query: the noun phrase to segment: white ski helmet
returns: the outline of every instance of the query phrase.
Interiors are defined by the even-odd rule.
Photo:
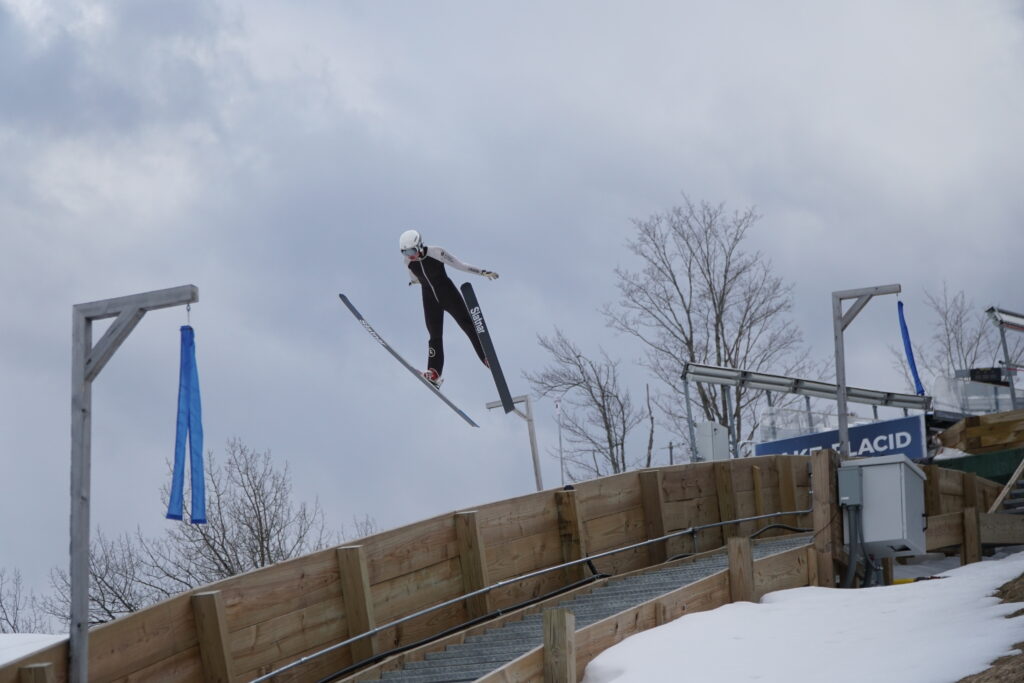
[[[422,247],[422,239],[420,234],[415,230],[407,230],[400,235],[400,250],[405,254],[412,255],[420,251]]]

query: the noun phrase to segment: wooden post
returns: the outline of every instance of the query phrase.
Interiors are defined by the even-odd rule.
[[[894,558],[890,557],[886,557],[881,560],[883,580],[883,585],[892,585],[894,580]]]
[[[18,679],[19,683],[55,683],[56,680],[52,664],[48,663],[38,663],[19,667]]]
[[[70,544],[69,578],[70,582],[70,613],[68,678],[71,683],[88,683],[88,630],[91,468],[91,387],[93,381],[147,311],[198,302],[198,289],[191,284],[157,291],[74,305],[72,310],[71,435]],[[92,345],[92,322],[113,317],[113,321],[97,344]]]
[[[761,468],[755,465],[752,469],[753,491],[754,495],[755,513],[758,516],[766,514],[764,507],[762,473]]]
[[[719,461],[714,463],[714,469],[720,521],[727,522],[736,518],[733,491],[731,461]],[[736,533],[737,524],[729,524],[722,527],[723,539],[727,539]]]
[[[569,562],[584,558],[586,554],[586,543],[575,489],[555,491],[558,514],[558,524],[562,553],[562,562]],[[584,579],[587,575],[586,567],[581,563],[565,568],[565,580],[567,584]]]
[[[205,681],[209,683],[231,683],[235,676],[232,656],[230,652],[228,632],[223,601],[219,590],[194,594],[191,599],[194,620],[196,628]]]
[[[338,564],[342,598],[344,603],[344,611],[349,630],[349,637],[353,637],[371,630],[376,627],[372,597],[369,586],[368,571],[363,546],[356,546],[337,547],[336,554]],[[371,636],[355,641],[351,647],[354,662],[362,661],[370,658],[377,653],[377,638]]]
[[[977,474],[973,472],[963,472],[962,477],[963,507],[966,508],[973,507],[980,510],[984,508],[979,499],[978,491]]]
[[[963,542],[961,546],[961,565],[982,561],[982,550],[980,536],[980,518],[977,508],[971,507],[963,509]]]
[[[666,535],[663,504],[662,470],[654,470],[643,470],[639,473],[643,506],[644,510],[647,539],[657,538]],[[665,561],[667,556],[666,542],[662,542],[648,545],[648,560],[651,565],[659,564]]]
[[[780,512],[797,510],[796,495],[797,491],[792,459],[788,457],[776,457],[778,471]],[[800,521],[794,516],[779,517],[781,523],[797,526]]]
[[[457,535],[464,590],[469,593],[485,588],[489,585],[486,567],[486,559],[475,511],[455,513],[454,519]],[[467,610],[471,618],[481,617],[492,612],[489,592],[469,598],[467,602]]]
[[[752,551],[750,539],[743,537],[730,537],[727,542],[729,569],[729,582],[732,602],[746,601],[751,602],[756,602]]]
[[[834,587],[835,573],[833,565],[833,514],[836,503],[833,491],[835,472],[834,460],[836,453],[830,450],[822,450],[811,454],[812,470],[812,514],[814,533],[814,544],[819,586]]]
[[[941,496],[941,478],[939,468],[933,465],[929,465],[925,467],[926,476],[925,489],[925,508],[927,516],[937,516],[943,514]]]
[[[577,683],[575,640],[575,618],[572,612],[563,608],[545,610],[543,619],[544,637],[544,683]]]

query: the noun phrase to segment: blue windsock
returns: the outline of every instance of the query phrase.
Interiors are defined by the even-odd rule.
[[[908,364],[914,381],[916,394],[923,396],[925,392],[919,376],[914,357],[904,313],[904,305],[902,301],[898,301],[898,311],[901,333]]]
[[[191,496],[190,515],[192,524],[206,524],[205,487],[203,461],[203,438],[199,382],[195,356],[194,329],[190,326],[181,326],[181,351],[175,453],[171,490],[167,518],[179,520],[183,519],[183,503],[185,448],[187,439],[190,448],[191,480]]]

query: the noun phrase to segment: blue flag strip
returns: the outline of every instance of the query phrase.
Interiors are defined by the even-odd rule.
[[[191,501],[190,510],[191,522],[195,524],[206,523],[204,467],[203,469],[203,438],[199,382],[195,356],[194,329],[190,326],[181,326],[181,353],[174,465],[167,519],[183,520],[183,501],[185,448],[187,439],[190,452]]]
[[[908,364],[913,378],[917,395],[924,395],[925,392],[919,376],[914,357],[904,313],[904,305],[902,301],[898,301],[898,310],[901,333]]]

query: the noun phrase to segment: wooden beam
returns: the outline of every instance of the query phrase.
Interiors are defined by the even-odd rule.
[[[725,522],[736,519],[735,509],[734,492],[732,477],[731,460],[714,462],[714,468],[719,515],[719,521]],[[722,527],[723,538],[727,539],[736,534],[737,524],[727,524]]]
[[[37,663],[19,667],[18,679],[19,683],[56,683],[56,678],[54,673],[52,664],[48,663]]]
[[[657,538],[663,536],[667,533],[665,528],[662,471],[656,469],[640,470],[639,477],[645,519],[646,535],[647,539]],[[648,560],[651,565],[659,564],[665,561],[667,556],[666,541],[648,545]]]
[[[1018,481],[1024,473],[1024,458],[1020,463],[1010,478],[988,510],[988,514],[996,513],[1002,506],[1005,499],[1008,495],[1015,487]]]
[[[796,510],[797,488],[793,469],[794,463],[792,459],[787,457],[776,457],[778,471],[780,512]],[[796,516],[785,516],[778,519],[779,523],[788,524],[792,526],[797,526],[799,522]]]
[[[982,549],[980,537],[980,522],[977,508],[971,507],[964,509],[962,513],[963,527],[963,540],[960,553],[961,559],[961,565],[964,565],[976,562],[980,562],[982,558]]]
[[[929,465],[923,468],[926,474],[925,491],[925,514],[929,517],[943,514],[941,494],[941,476],[939,466]]]
[[[727,542],[729,569],[729,582],[732,602],[746,601],[755,603],[756,599],[754,585],[754,576],[752,550],[750,539],[743,537],[730,537]]]
[[[562,553],[562,562],[569,562],[584,558],[587,550],[579,508],[577,493],[575,489],[555,491],[558,516],[558,527]],[[565,582],[569,584],[587,578],[587,568],[581,563],[565,568]]]
[[[817,566],[817,574],[820,586],[834,587],[835,573],[833,565],[834,546],[833,539],[834,535],[833,522],[836,503],[833,493],[833,480],[835,476],[835,466],[834,459],[838,456],[833,450],[822,450],[811,454],[812,472],[812,514],[814,533],[814,544]]]
[[[575,635],[575,618],[572,612],[563,608],[545,610],[543,619],[544,639],[544,683],[577,683]]]
[[[485,554],[475,510],[455,513],[454,517],[464,589],[467,594],[487,587],[489,583],[487,574]],[[467,599],[467,610],[471,618],[481,617],[492,612],[490,594],[486,593]]]
[[[964,472],[962,478],[962,484],[963,508],[974,507],[980,510],[983,509],[980,498],[977,473],[972,472]]]
[[[229,647],[229,640],[223,600],[220,591],[209,591],[192,595],[191,602],[197,634],[205,681],[209,683],[231,683],[235,675],[232,656]]]
[[[981,540],[982,544],[1001,545],[1017,545],[1024,544],[1024,516],[1013,514],[981,514],[980,519],[980,528]]]
[[[960,545],[963,540],[963,520],[962,513],[947,513],[942,515],[929,516],[927,520],[926,533],[926,551],[938,550],[943,548]]]
[[[361,545],[338,547],[336,553],[345,616],[349,631],[349,637],[353,637],[371,630],[376,627],[373,602],[369,584],[369,576],[364,549]],[[377,637],[367,637],[354,642],[351,647],[354,662],[370,659],[378,650]]]
[[[752,468],[753,494],[754,496],[755,514],[759,516],[766,514],[764,504],[762,485],[762,472],[760,467],[754,465]]]

